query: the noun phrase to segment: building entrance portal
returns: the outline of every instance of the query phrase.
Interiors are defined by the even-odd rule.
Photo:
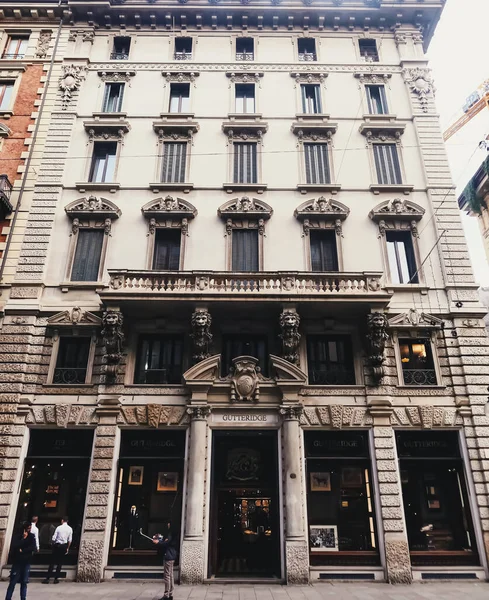
[[[279,523],[277,444],[277,433],[273,431],[255,431],[248,433],[229,431],[214,432],[213,447],[213,473],[211,535],[210,576],[220,578],[280,577],[280,546]]]

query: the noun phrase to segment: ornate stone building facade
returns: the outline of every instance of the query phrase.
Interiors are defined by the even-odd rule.
[[[180,581],[189,583],[257,578],[298,582],[355,577],[405,583],[429,577],[486,577],[489,530],[487,385],[488,345],[436,114],[433,83],[424,54],[444,2],[362,0],[273,3],[198,1],[176,3],[129,1],[109,4],[71,2],[52,9],[62,23],[45,94],[49,120],[41,143],[30,209],[2,321],[0,355],[2,361],[0,523],[3,568],[9,563],[9,541],[20,520],[38,513],[42,542],[34,575],[46,564],[51,530],[66,512],[75,531],[65,575],[83,581],[161,575],[160,559],[146,538],[171,526],[180,539]],[[33,4],[26,3],[17,26],[45,14]],[[15,23],[15,9],[5,15]]]

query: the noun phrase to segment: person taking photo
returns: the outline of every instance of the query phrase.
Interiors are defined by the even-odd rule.
[[[20,582],[20,594],[21,600],[27,600],[27,587],[29,576],[32,556],[36,549],[36,540],[34,535],[31,531],[31,522],[23,522],[23,532],[13,538],[12,545],[12,549],[13,561],[10,576],[10,582],[8,587],[5,600],[11,600],[16,584]]]

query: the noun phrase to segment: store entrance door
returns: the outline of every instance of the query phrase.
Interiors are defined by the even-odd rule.
[[[280,550],[278,492],[277,435],[275,431],[255,431],[248,433],[227,431],[214,433],[213,448],[213,483],[211,507],[211,555],[209,575],[218,578],[271,578],[280,576]]]

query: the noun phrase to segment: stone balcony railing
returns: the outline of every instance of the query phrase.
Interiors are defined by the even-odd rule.
[[[370,299],[384,298],[388,296],[381,282],[382,273],[376,272],[341,273],[285,272],[262,272],[254,273],[195,271],[153,271],[111,270],[109,286],[100,292],[103,297],[169,297],[173,296],[235,297],[252,296],[257,298],[290,296],[316,298],[335,297],[339,299],[350,297]]]

